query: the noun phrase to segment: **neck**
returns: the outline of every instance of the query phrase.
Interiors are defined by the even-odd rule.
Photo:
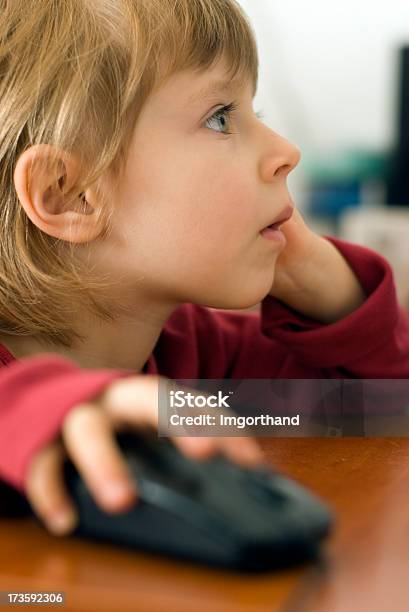
[[[32,338],[1,335],[0,342],[5,345],[16,358],[22,358],[46,352],[57,354],[72,360],[83,368],[104,368],[142,370],[157,342],[164,324],[176,306],[151,304],[146,307],[135,306],[131,316],[123,316],[112,322],[103,322],[86,316],[78,317],[79,322],[75,327],[84,338],[82,342],[76,341],[71,348],[48,346]]]

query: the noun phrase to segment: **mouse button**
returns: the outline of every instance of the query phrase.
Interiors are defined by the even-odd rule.
[[[281,487],[272,474],[260,473],[256,472],[252,473],[250,471],[242,476],[242,486],[247,493],[260,501],[269,503],[281,509],[288,501],[288,492]]]
[[[203,488],[200,499],[209,512],[217,516],[219,521],[223,523],[225,529],[229,529],[237,535],[241,533],[250,534],[255,515],[263,514],[263,505],[243,491],[242,480],[243,476],[240,467],[238,471],[222,458],[215,458],[209,461],[203,462]],[[271,512],[267,518],[271,520]]]
[[[160,467],[166,477],[176,482],[177,481],[189,483],[196,483],[196,489],[203,487],[209,478],[208,469],[205,461],[187,457],[174,446],[169,446],[162,449],[160,464],[155,464],[155,467]]]
[[[145,445],[143,454],[149,462],[154,468],[162,471],[165,473],[170,474],[174,472],[179,473],[191,473],[195,470],[192,467],[191,463],[176,447],[169,439],[156,439],[148,441]]]
[[[150,438],[121,433],[118,437],[118,443],[123,454],[132,465],[136,468],[143,469],[148,469],[150,465],[151,467],[167,471],[168,467],[168,463],[166,455],[161,447],[166,445],[161,441],[156,439],[152,440]]]
[[[196,478],[192,475],[186,474],[175,473],[166,475],[160,480],[169,488],[175,489],[189,496],[196,497],[202,493],[203,489],[203,484],[200,479]]]
[[[287,499],[283,496],[282,492],[271,487],[267,487],[251,479],[247,479],[244,484],[244,489],[247,494],[251,496],[258,501],[265,503],[267,502],[270,506],[282,509],[287,503]]]
[[[141,462],[140,457],[130,454],[128,457],[128,465],[131,471],[134,475],[139,489],[139,483],[142,478],[147,482],[156,483],[169,489],[174,489],[179,492],[189,496],[199,496],[202,489],[202,484],[201,480],[191,473],[186,473],[181,470],[175,469],[175,466],[165,465],[154,460]]]
[[[272,473],[260,468],[250,468],[231,463],[222,456],[213,459],[209,462],[208,475],[211,479],[212,483],[212,488],[218,493],[222,492],[223,496],[230,500],[231,504],[236,499],[244,500],[243,493],[248,497],[247,504],[248,510],[256,510],[258,504],[251,504],[251,500],[257,502],[273,504],[280,508],[285,502],[285,497],[278,488],[271,484]],[[222,490],[217,492],[216,488]]]
[[[221,462],[218,464],[219,470],[214,469],[213,480],[205,494],[208,504],[229,518],[236,531],[255,541],[280,537],[280,530],[283,536],[288,537],[293,527],[297,527],[301,521],[299,516],[303,509],[303,498],[294,494],[294,488],[285,486],[286,480],[278,478],[275,473],[264,470],[237,467]],[[212,468],[217,468],[215,462]],[[258,520],[253,520],[256,515]]]
[[[226,545],[231,541],[233,541],[234,527],[228,517],[221,512],[201,500],[186,495],[175,489],[171,489],[161,483],[142,478],[140,484],[141,499],[152,506],[160,508],[171,515],[178,516],[187,524],[200,530],[203,534],[206,533],[213,539],[222,542]]]
[[[132,448],[127,450],[127,456],[152,476],[160,480],[167,480],[168,482],[179,483],[184,486],[194,487],[197,490],[202,480],[206,480],[206,468],[201,467],[204,462],[189,458],[181,452],[171,440],[167,438],[156,438],[143,441],[143,445],[139,447],[134,444]]]
[[[147,436],[144,436],[136,431],[129,432],[127,431],[118,432],[116,439],[118,445],[124,453],[137,451],[140,452],[146,452],[151,445],[150,444]]]
[[[137,446],[134,441],[131,449],[128,444],[125,453],[129,464],[137,479],[143,474],[151,480],[161,483],[170,488],[174,488],[187,495],[196,496],[200,494],[206,480],[206,470],[201,467],[201,462],[187,457],[180,452],[173,442],[166,438],[145,440],[142,446]]]
[[[131,454],[139,456],[143,460],[155,461],[160,462],[169,456],[174,446],[168,438],[161,438],[151,435],[143,435],[136,432],[130,433],[126,432],[122,432],[117,435],[117,441],[119,446],[124,454]]]
[[[236,533],[240,525],[248,521],[251,513],[244,513],[241,505],[241,491],[234,479],[226,478],[224,474],[212,472],[209,468],[208,461],[198,461],[193,463],[196,470],[193,478],[184,477],[179,474],[177,478],[172,479],[161,477],[154,479],[147,478],[145,473],[143,488],[150,496],[157,495],[157,501],[166,505],[176,504],[180,512],[185,515],[185,520],[203,524],[201,528],[210,528],[224,532]],[[153,497],[148,498],[153,502]]]

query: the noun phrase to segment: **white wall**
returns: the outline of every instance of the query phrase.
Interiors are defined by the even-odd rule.
[[[263,111],[267,125],[294,142],[300,147],[305,159],[307,153],[350,148],[388,149],[393,145],[395,134],[396,89],[398,78],[397,48],[403,43],[409,44],[409,0],[237,0],[248,15],[255,32],[259,50],[260,67],[258,92],[254,104],[254,109]],[[305,167],[302,159],[300,165],[289,177],[289,186],[295,202],[303,209],[307,198]]]
[[[396,67],[395,50],[400,42],[409,42],[409,0],[403,0],[295,0],[239,0],[255,29],[260,55],[260,82],[255,104],[255,110],[263,109],[268,125],[294,140],[303,148],[331,148],[355,145],[379,149],[391,145],[394,134],[395,77]]]

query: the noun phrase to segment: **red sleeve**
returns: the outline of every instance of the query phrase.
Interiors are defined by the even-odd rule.
[[[393,275],[390,265],[383,257],[369,249],[332,238],[331,242],[337,247],[356,274],[367,296],[366,300],[362,306],[348,316],[333,324],[325,325],[316,322],[293,311],[277,300],[268,299],[263,302],[262,326],[263,333],[274,339],[289,350],[295,359],[314,368],[336,368],[343,377],[360,378],[409,378],[409,314],[398,303]]]
[[[118,378],[136,374],[130,370],[116,370],[110,369],[84,370],[69,360],[53,354],[44,354],[16,361],[0,369],[0,478],[22,492],[24,489],[25,473],[31,458],[38,450],[57,436],[67,412],[76,405],[97,396],[109,383]]]
[[[331,242],[339,249],[359,279],[367,297],[364,303],[350,315],[333,324],[323,324],[306,317],[270,296],[263,300],[260,312],[239,312],[210,309],[189,304],[178,309],[168,323],[155,352],[160,373],[171,378],[338,378],[409,378],[409,314],[398,305],[392,271],[387,261],[372,250],[330,237]]]

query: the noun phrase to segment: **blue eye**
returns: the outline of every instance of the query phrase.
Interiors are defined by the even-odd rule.
[[[219,109],[206,121],[206,125],[212,122],[218,122],[223,127],[230,124],[231,118],[232,115],[237,108],[237,106],[234,102],[230,104],[225,106]],[[229,131],[221,131],[221,133],[228,135],[233,133]]]
[[[219,109],[206,121],[206,125],[216,122],[216,125],[222,126],[222,129],[229,125],[235,110],[237,110],[237,104],[233,102]],[[254,114],[261,120],[265,117],[262,112],[258,112]],[[234,132],[229,131],[215,130],[226,135],[232,134]]]

